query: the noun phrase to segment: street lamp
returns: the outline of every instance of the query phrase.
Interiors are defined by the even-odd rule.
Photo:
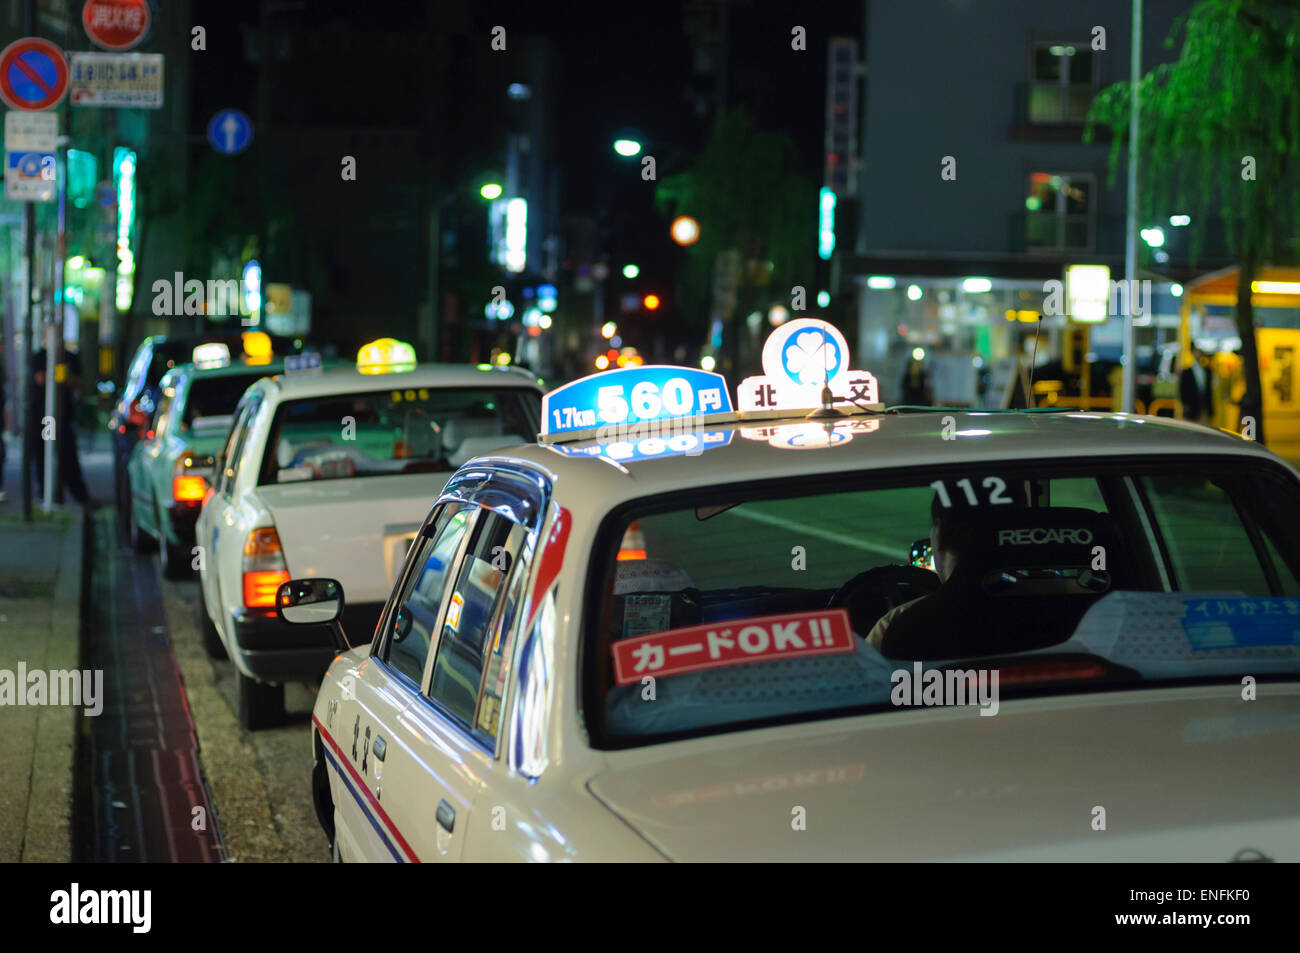
[[[700,224],[694,217],[682,215],[674,219],[670,228],[670,233],[673,241],[682,246],[688,246],[694,244],[700,238]]]
[[[625,157],[633,157],[639,154],[642,148],[641,143],[635,140],[627,139],[617,139],[613,144],[614,151],[619,155]]]

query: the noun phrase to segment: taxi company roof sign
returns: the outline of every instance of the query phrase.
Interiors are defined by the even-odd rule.
[[[738,389],[739,407],[741,411],[786,408],[809,408],[821,406],[822,387],[829,387],[835,399],[873,405],[879,400],[876,378],[871,373],[849,369],[850,356],[847,342],[837,328],[825,321],[804,318],[788,322],[775,329],[767,338],[762,355],[764,374],[744,379]]]
[[[57,195],[57,162],[55,157],[58,128],[58,115],[53,112],[33,112],[14,110],[5,113],[5,158],[4,169],[6,198],[18,201],[53,201]]]
[[[162,108],[164,99],[164,58],[162,54],[112,53],[81,52],[71,54],[71,101],[74,106],[107,107]]]

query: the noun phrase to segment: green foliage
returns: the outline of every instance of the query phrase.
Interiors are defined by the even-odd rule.
[[[701,222],[700,240],[688,249],[687,260],[676,294],[685,314],[702,325],[710,310],[714,259],[720,251],[739,248],[744,258],[773,261],[771,280],[764,294],[784,298],[793,284],[806,284],[813,273],[817,223],[817,191],[814,183],[795,169],[795,145],[786,134],[760,130],[744,108],[735,108],[716,120],[706,148],[690,169],[661,179],[655,194],[656,206],[667,215],[688,214]]]
[[[1239,257],[1292,259],[1299,250],[1296,225],[1300,220],[1300,189],[1296,161],[1300,154],[1300,7],[1291,0],[1203,0],[1176,22],[1165,44],[1172,48],[1184,34],[1178,60],[1152,68],[1138,83],[1140,132],[1139,194],[1144,218],[1188,209],[1192,216],[1192,254],[1195,259],[1203,243],[1208,211],[1218,209],[1224,217],[1229,245]],[[1115,132],[1110,159],[1112,180],[1129,132],[1130,82],[1120,82],[1104,90],[1093,103],[1084,140],[1091,141],[1096,125],[1108,126]],[[1254,157],[1256,180],[1242,180],[1243,158]]]

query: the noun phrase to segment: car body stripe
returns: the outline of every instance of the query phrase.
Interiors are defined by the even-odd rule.
[[[420,859],[400,831],[374,797],[365,783],[349,760],[345,758],[341,749],[317,717],[313,714],[313,722],[329,746],[336,754],[339,762],[346,768],[356,786],[365,796],[365,800],[368,804],[361,802],[362,810],[370,817],[371,809],[378,815],[400,846],[402,850],[412,862],[420,862]]]
[[[330,750],[326,749],[324,753],[327,760],[335,769],[344,785],[357,803],[364,815],[396,862],[404,862],[404,859],[394,846],[378,822],[365,807],[353,784],[348,780],[334,755]]]

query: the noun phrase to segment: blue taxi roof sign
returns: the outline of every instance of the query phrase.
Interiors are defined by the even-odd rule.
[[[733,410],[728,385],[723,375],[695,368],[667,365],[640,365],[590,375],[544,394],[542,405],[542,436],[550,436],[586,431],[608,426],[631,427],[655,421],[669,421],[708,414],[729,413]]]

